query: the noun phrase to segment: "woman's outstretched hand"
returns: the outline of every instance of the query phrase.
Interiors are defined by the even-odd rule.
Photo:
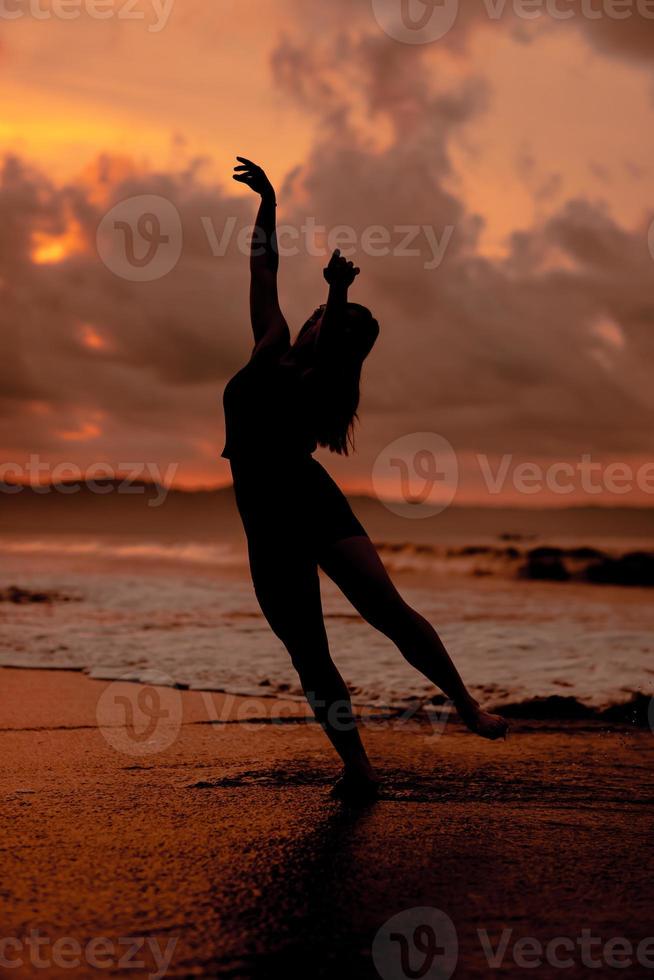
[[[323,271],[324,277],[330,286],[334,285],[349,288],[360,273],[360,269],[354,266],[353,262],[349,261],[342,257],[339,249],[336,249],[332,255],[328,265]]]
[[[275,192],[272,184],[263,169],[245,157],[236,156],[241,165],[234,168],[233,179],[248,186],[262,197],[275,197]]]

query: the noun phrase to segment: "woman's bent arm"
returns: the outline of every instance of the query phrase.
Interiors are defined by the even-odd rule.
[[[336,249],[332,255],[330,261],[324,271],[324,276],[329,286],[328,299],[322,319],[317,341],[316,350],[320,352],[320,357],[327,363],[331,357],[338,359],[342,348],[340,333],[343,329],[348,305],[348,291],[354,280],[359,275],[360,269],[340,255],[340,250]]]

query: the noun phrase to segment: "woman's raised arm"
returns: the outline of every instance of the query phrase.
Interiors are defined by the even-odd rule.
[[[262,168],[246,158],[238,156],[239,166],[235,167],[234,179],[248,186],[261,197],[261,201],[252,238],[250,260],[251,281],[250,290],[250,306],[251,320],[255,341],[255,351],[277,345],[287,345],[291,342],[288,325],[279,305],[277,283],[279,259],[276,232],[276,197],[274,188]]]

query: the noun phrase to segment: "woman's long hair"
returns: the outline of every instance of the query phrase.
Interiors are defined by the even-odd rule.
[[[369,309],[359,304],[348,303],[347,313],[349,322],[342,329],[342,342],[335,357],[330,357],[328,363],[317,364],[312,374],[312,421],[314,434],[319,445],[341,455],[349,455],[350,449],[354,449],[354,427],[358,418],[357,411],[360,399],[360,380],[363,363],[373,346],[379,333],[379,326]]]

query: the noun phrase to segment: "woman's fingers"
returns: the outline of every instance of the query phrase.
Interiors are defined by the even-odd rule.
[[[342,256],[339,249],[335,249],[330,259],[327,268],[323,271],[331,275],[341,275],[353,281],[356,276],[360,274],[360,268],[355,266],[353,262],[348,260]]]
[[[264,171],[251,161],[243,157],[237,157],[236,159],[240,161],[240,165],[234,167],[234,175],[236,180],[236,174],[239,174],[252,180],[264,177]]]
[[[335,249],[332,255],[329,263],[329,267],[334,268],[340,268],[344,269],[349,267],[353,269],[353,263],[345,259],[341,254],[340,249]]]

